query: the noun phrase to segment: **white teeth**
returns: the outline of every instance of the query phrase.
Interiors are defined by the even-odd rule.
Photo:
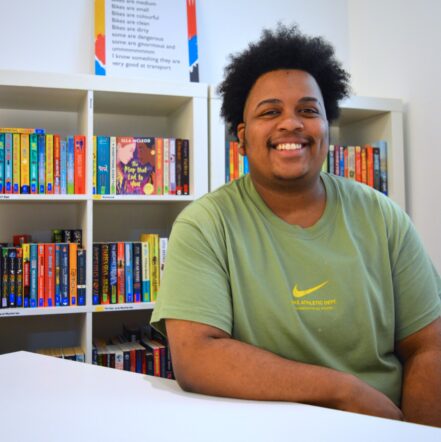
[[[300,144],[290,143],[287,143],[283,144],[278,144],[275,149],[280,151],[283,150],[298,150],[302,148],[302,145]]]

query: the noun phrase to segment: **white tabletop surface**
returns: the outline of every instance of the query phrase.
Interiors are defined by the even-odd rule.
[[[183,392],[174,381],[59,359],[26,352],[18,352],[0,356],[0,442],[27,441],[132,441],[186,441],[190,442],[275,441],[367,441],[371,442],[384,441],[441,442],[441,429],[377,418],[300,404],[250,401],[217,398]]]

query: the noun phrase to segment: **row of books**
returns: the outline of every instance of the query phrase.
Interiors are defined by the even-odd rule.
[[[143,374],[172,379],[174,378],[170,352],[166,340],[158,333],[153,331],[152,333],[142,333],[136,336],[129,336],[123,332],[122,334],[107,340],[101,339],[94,339],[92,354],[92,364]]]
[[[236,179],[240,177],[249,172],[248,157],[239,154],[239,147],[238,142],[234,141],[227,141],[226,145],[225,156],[225,182],[227,183]]]
[[[379,141],[379,142],[362,146],[352,146],[330,145],[327,158],[323,165],[323,170],[333,174],[346,177],[368,185],[387,195],[388,191],[387,152],[387,141]]]
[[[66,347],[62,348],[56,347],[51,348],[37,349],[35,352],[39,354],[56,357],[58,358],[70,360],[80,362],[85,362],[85,353],[81,347]]]
[[[17,247],[0,246],[0,280],[1,308],[11,308],[22,307],[26,308],[72,306],[80,306],[86,304],[86,251],[74,243],[24,243]]]
[[[63,138],[57,134],[46,134],[44,129],[8,128],[0,128],[0,193],[13,194],[86,194],[86,139],[84,135],[74,135]]]
[[[158,234],[142,234],[139,242],[105,242],[93,244],[93,275],[92,304],[97,305],[148,302],[156,301],[159,289],[161,276],[164,267],[168,238],[160,238]]]
[[[140,137],[96,136],[94,140],[93,185],[93,193],[101,195],[189,195],[190,157],[189,140],[183,139],[152,137]]]

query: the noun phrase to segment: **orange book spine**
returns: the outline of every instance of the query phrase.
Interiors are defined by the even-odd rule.
[[[240,178],[239,177],[239,157],[238,146],[238,142],[234,142],[234,148],[233,146],[234,154],[234,159],[233,157],[234,163],[234,179]]]
[[[49,243],[45,245],[45,288],[44,307],[52,307],[56,304],[54,303],[55,299],[55,244]]]
[[[229,148],[229,158],[230,176],[230,181],[233,181],[235,172],[234,169],[234,142],[232,141],[230,141]]]
[[[367,171],[367,183],[370,187],[374,187],[374,165],[373,154],[373,150],[372,146],[368,145],[367,147],[366,145],[366,155],[367,159],[366,163]]]
[[[45,307],[45,244],[38,244],[37,253],[37,260],[38,270],[37,272],[38,276],[37,285],[37,289],[38,307]]]
[[[75,243],[69,243],[69,294],[70,306],[77,306],[77,251],[78,245]]]
[[[75,135],[74,138],[74,194],[86,194],[86,142],[85,136],[81,135]]]
[[[364,145],[361,149],[361,182],[365,184],[367,184],[367,153],[366,148]]]

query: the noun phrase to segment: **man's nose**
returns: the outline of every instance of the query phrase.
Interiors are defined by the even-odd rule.
[[[293,131],[301,129],[303,129],[304,124],[302,118],[294,112],[289,112],[282,114],[279,122],[278,123],[277,129],[283,131]]]

